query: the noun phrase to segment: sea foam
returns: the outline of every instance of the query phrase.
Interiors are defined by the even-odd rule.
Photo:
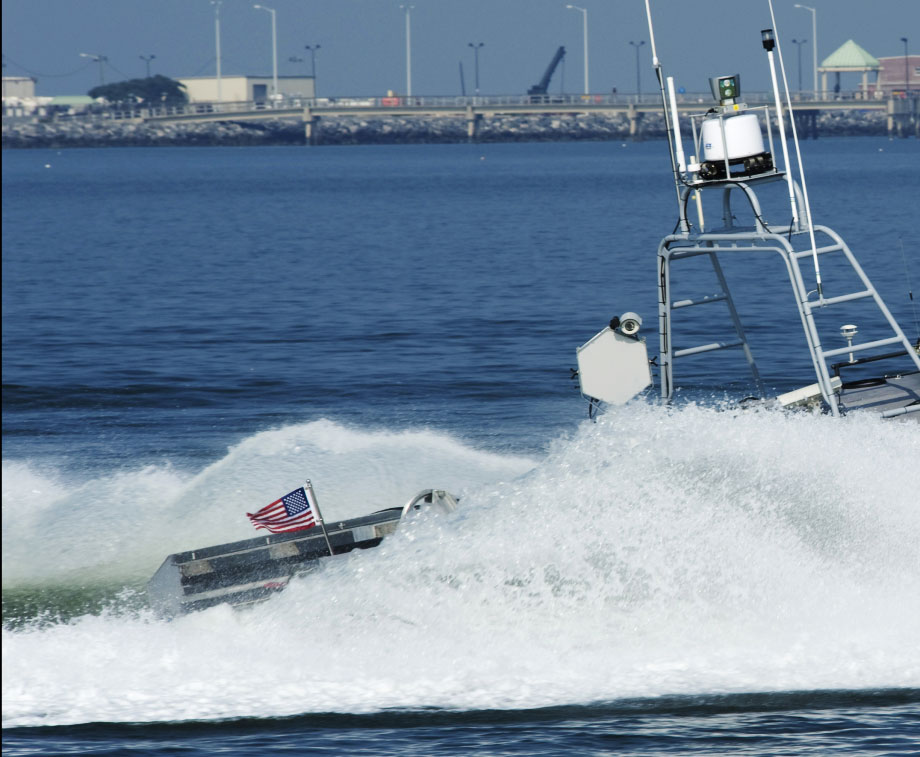
[[[553,443],[544,460],[532,461],[473,450],[441,434],[370,433],[327,424],[327,441],[307,444],[320,461],[347,452],[355,481],[339,481],[341,495],[419,482],[435,471],[419,453],[431,450],[452,488],[461,488],[461,508],[450,516],[427,510],[415,515],[377,549],[334,558],[272,599],[245,612],[222,606],[167,622],[143,612],[112,610],[63,622],[3,630],[4,726],[97,721],[153,721],[432,707],[459,709],[522,708],[670,694],[920,686],[920,595],[915,591],[920,564],[920,439],[915,424],[766,412],[723,412],[695,407],[668,409],[639,403],[615,410]],[[247,440],[221,461],[223,480],[243,480],[256,454],[285,473],[310,435],[306,427],[294,427]],[[401,478],[384,463],[390,453],[407,469]]]
[[[457,491],[489,481],[513,478],[534,467],[535,461],[519,455],[490,453],[469,447],[447,434],[433,431],[367,431],[324,420],[260,432],[229,449],[225,456],[196,474],[183,473],[168,463],[92,476],[83,480],[21,462],[3,461],[3,588],[119,580],[136,581],[149,576],[168,553],[254,537],[246,512],[252,512],[312,479],[324,517],[331,519],[353,518],[376,510],[401,505],[422,488],[439,488]]]

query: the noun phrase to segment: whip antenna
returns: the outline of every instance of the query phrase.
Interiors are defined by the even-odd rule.
[[[646,0],[645,5],[646,5],[647,19],[649,28],[650,42],[653,60],[653,66],[660,69],[660,63],[657,55],[657,51],[650,8],[650,0]]]
[[[812,251],[812,255],[816,279],[816,286],[819,300],[823,300],[823,290],[812,216],[802,160],[786,73],[779,39],[780,35],[776,23],[772,0],[768,0],[772,26],[774,30],[777,51],[793,139],[805,208],[806,219]],[[778,118],[782,119],[778,104]],[[787,171],[791,171],[787,161]],[[785,152],[785,139],[783,145]]]
[[[674,180],[679,212],[681,231],[688,232],[689,227],[682,210],[680,169],[675,158],[675,149],[672,134],[667,98],[665,92],[665,85],[660,62],[657,55],[657,51],[650,8],[650,0],[645,0],[646,9],[653,63],[658,81],[661,98],[665,128],[669,147],[669,152]]]

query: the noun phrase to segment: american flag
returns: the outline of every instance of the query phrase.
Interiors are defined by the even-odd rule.
[[[246,513],[256,529],[266,529],[273,533],[290,532],[312,528],[317,522],[315,515],[316,509],[303,486],[254,513]]]

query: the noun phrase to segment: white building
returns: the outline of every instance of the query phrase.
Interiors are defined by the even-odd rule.
[[[12,76],[2,76],[2,96],[4,99],[9,98],[30,99],[35,97],[35,88],[36,80],[30,77]]]
[[[190,102],[242,102],[247,101],[262,102],[268,100],[272,92],[273,80],[271,76],[221,76],[218,94],[218,79],[212,75],[205,77],[185,77],[177,79],[186,89]],[[314,78],[309,76],[278,76],[278,93],[284,97],[313,98],[315,94]]]

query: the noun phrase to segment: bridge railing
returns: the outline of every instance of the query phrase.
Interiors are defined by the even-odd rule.
[[[660,102],[660,94],[654,91],[646,93],[608,93],[576,94],[550,93],[538,95],[520,94],[463,96],[459,95],[381,96],[324,98],[283,95],[275,100],[232,102],[197,102],[182,106],[187,113],[265,110],[307,107],[314,109],[352,107],[378,108],[395,107],[443,107],[447,108],[537,104],[542,103],[572,106],[587,105],[620,105],[635,104],[657,106]],[[880,100],[884,98],[883,92],[864,93],[860,90],[849,90],[836,93],[795,92],[790,95],[793,102],[805,102],[845,100]],[[712,94],[708,92],[681,92],[676,95],[678,103],[699,103],[708,107],[713,104]],[[768,91],[745,92],[743,100],[749,103],[773,103],[773,93]]]
[[[516,94],[512,95],[440,96],[405,96],[401,95],[364,97],[313,98],[298,96],[282,96],[276,99],[251,101],[223,102],[194,102],[181,105],[126,106],[120,105],[94,106],[83,112],[55,114],[53,120],[139,120],[151,118],[172,118],[186,116],[249,113],[256,111],[288,111],[309,108],[320,116],[324,109],[340,111],[347,108],[380,110],[395,109],[448,109],[538,105],[558,105],[564,108],[584,106],[615,106],[636,105],[656,108],[660,103],[660,94],[656,92],[638,94],[613,92],[604,94],[575,94],[551,93],[540,95]],[[863,93],[860,89],[834,93],[796,92],[791,95],[793,105],[837,101],[880,101],[885,96],[880,92]],[[678,104],[699,104],[701,109],[710,107],[713,103],[711,93],[684,93],[676,94]],[[773,104],[773,95],[769,92],[746,92],[743,99],[750,105]]]

